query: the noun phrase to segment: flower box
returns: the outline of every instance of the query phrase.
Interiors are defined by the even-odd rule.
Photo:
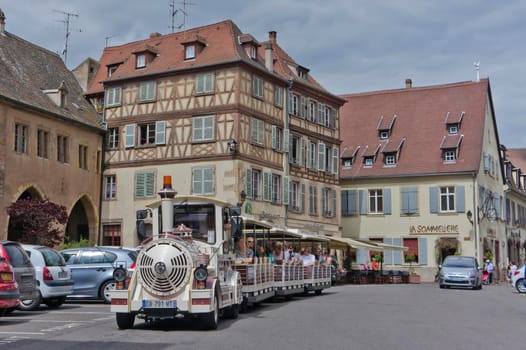
[[[420,275],[416,274],[410,274],[409,277],[409,281],[407,282],[415,284],[420,284],[421,282],[421,280]]]

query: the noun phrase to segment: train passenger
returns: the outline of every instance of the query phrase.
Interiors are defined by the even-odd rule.
[[[254,254],[252,250],[248,249],[247,249],[244,238],[242,236],[237,243],[236,252],[236,262],[239,263],[251,263],[253,262]]]
[[[274,245],[272,253],[273,259],[275,263],[280,264],[283,262],[284,258],[284,253],[282,247],[282,243],[280,242],[275,242]]]
[[[311,248],[309,247],[304,247],[306,248],[301,248],[301,258],[303,262],[303,265],[307,266],[316,264],[315,263],[315,257],[311,252]]]
[[[253,254],[252,255],[252,257],[258,257],[259,255],[259,254],[255,248],[255,240],[254,236],[247,236],[247,255]]]
[[[325,258],[321,253],[321,248],[319,247],[315,247],[313,253],[314,253],[315,261],[316,264],[321,264],[325,265],[327,263]]]
[[[262,243],[261,243],[257,245],[257,247],[256,252],[258,257],[268,257],[270,262],[270,263],[274,263],[274,261],[272,253],[270,250],[270,248]]]

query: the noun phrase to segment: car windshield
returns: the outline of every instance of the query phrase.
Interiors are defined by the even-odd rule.
[[[64,258],[57,252],[51,249],[47,248],[40,248],[39,250],[41,253],[44,259],[46,266],[65,266],[66,264]]]
[[[444,262],[443,267],[447,267],[466,268],[475,268],[475,261],[472,259],[452,258],[454,259],[446,259]]]

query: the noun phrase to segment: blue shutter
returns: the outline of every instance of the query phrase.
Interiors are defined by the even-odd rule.
[[[410,187],[408,188],[401,188],[401,195],[402,198],[401,203],[401,214],[413,214],[418,213],[418,203],[417,199],[418,189],[415,187]]]
[[[252,170],[251,168],[247,168],[246,171],[246,194],[247,198],[253,198],[253,183]]]
[[[367,250],[359,249],[357,249],[356,256],[356,262],[359,264],[364,264],[367,260],[369,255]]]
[[[463,186],[456,186],[455,190],[456,204],[456,211],[459,212],[465,212],[465,187]]]
[[[430,213],[438,213],[438,188],[436,187],[430,187],[429,190],[429,197]]]
[[[384,253],[384,264],[394,265],[393,264],[393,251],[391,250],[385,250]],[[389,244],[393,244],[393,239],[391,238],[384,238],[384,243]]]
[[[349,190],[342,190],[341,193],[341,215],[348,215],[349,211],[348,206],[348,202]]]
[[[391,189],[388,188],[383,190],[384,198],[384,206],[383,213],[386,214],[390,215],[392,213],[391,208]]]
[[[402,251],[401,251],[395,250],[397,251],[393,251],[394,264],[397,265],[401,265],[402,263]],[[393,238],[393,245],[402,246],[402,239],[400,238]]]
[[[357,213],[357,201],[356,203],[357,195],[357,191],[355,190],[351,190],[349,191],[348,202],[348,210],[350,215],[356,215]]]
[[[364,190],[359,190],[359,196],[360,201],[359,205],[360,211],[360,215],[366,215],[367,213],[367,192]]]
[[[501,199],[500,195],[495,195],[494,200],[494,207],[496,211],[496,215],[497,219],[500,219],[501,217]]]
[[[419,254],[418,260],[418,264],[421,265],[427,265],[428,263],[427,258],[428,260],[427,253],[427,237],[419,237],[418,240],[418,256]]]
[[[136,146],[135,145],[135,124],[127,124],[129,125],[125,125],[125,147],[127,148]]]

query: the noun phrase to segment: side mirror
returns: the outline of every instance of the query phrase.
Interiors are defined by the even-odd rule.
[[[234,216],[232,217],[231,218],[231,234],[233,239],[234,237],[234,241],[239,241],[242,235],[243,223],[243,218],[239,216]]]

